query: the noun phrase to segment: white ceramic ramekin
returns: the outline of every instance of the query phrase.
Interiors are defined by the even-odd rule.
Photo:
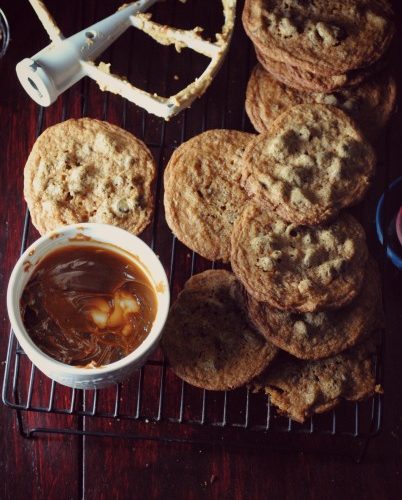
[[[110,225],[91,223],[85,223],[62,227],[40,238],[25,251],[16,264],[10,277],[7,294],[7,307],[11,324],[19,343],[31,361],[46,375],[57,382],[70,387],[82,389],[99,388],[121,381],[136,369],[143,365],[148,357],[157,346],[168,314],[170,299],[169,284],[163,267],[155,253],[140,239],[124,230]],[[116,250],[119,249],[132,259],[146,273],[154,287],[157,298],[157,313],[152,329],[141,345],[125,358],[111,364],[95,368],[74,367],[55,360],[41,351],[30,338],[24,326],[20,312],[20,299],[25,286],[42,258],[58,248],[73,245],[88,245],[104,247]]]

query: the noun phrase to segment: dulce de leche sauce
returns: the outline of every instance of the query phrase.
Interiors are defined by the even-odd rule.
[[[154,289],[144,272],[128,258],[112,250],[91,246],[66,246],[51,253],[41,261],[24,289],[20,304],[22,318],[27,332],[38,347],[45,353],[61,362],[78,366],[99,366],[109,364],[122,358],[129,354],[141,344],[150,331],[156,315],[157,301]]]

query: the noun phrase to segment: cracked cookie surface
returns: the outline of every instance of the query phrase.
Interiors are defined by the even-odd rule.
[[[375,155],[373,149],[351,119],[342,111],[333,106],[318,104],[302,104],[288,109],[273,122],[269,133],[259,135],[248,145],[242,159],[243,167],[241,182],[255,202],[266,206],[288,221],[304,224],[318,224],[334,218],[341,209],[359,202],[366,193],[375,170]]]
[[[233,389],[246,383],[263,371],[271,362],[276,355],[278,350],[253,328],[246,318],[241,298],[240,285],[233,273],[223,270],[210,270],[193,276],[188,280],[171,308],[162,337],[161,346],[174,372],[182,379],[195,386],[211,390],[222,390]]]
[[[156,165],[152,155],[144,143],[128,132],[114,125],[94,119],[83,118],[68,120],[46,129],[35,143],[27,161],[24,172],[24,193],[31,215],[33,223],[42,235],[63,225],[84,222],[92,222],[112,224],[136,234],[141,233],[153,218],[153,198],[152,187],[156,172]]]
[[[230,256],[230,240],[233,224],[248,198],[246,193],[240,185],[240,179],[242,165],[240,161],[246,147],[254,135],[233,130],[210,130],[194,137],[177,148],[167,165],[164,176],[165,195],[164,200],[166,219],[171,230],[185,245],[207,259],[228,261]]]
[[[248,292],[259,301],[267,302],[280,309],[302,312],[310,312],[341,307],[351,302],[361,289],[366,261],[368,254],[364,229],[351,215],[343,213],[330,224],[315,226],[307,226],[288,223],[278,217],[273,213],[250,202],[235,223],[232,235],[232,245],[231,262],[233,270]]]

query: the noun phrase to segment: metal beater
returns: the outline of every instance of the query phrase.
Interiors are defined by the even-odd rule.
[[[104,19],[66,39],[63,35],[43,2],[39,0],[29,0],[53,43],[30,58],[26,58],[16,65],[16,69],[19,80],[26,91],[34,101],[43,106],[49,106],[65,91],[85,76],[89,77],[96,81],[101,89],[118,94],[148,111],[167,120],[188,106],[207,89],[220,67],[228,49],[234,27],[236,0],[222,0],[224,23],[221,33],[217,34],[214,43],[202,38],[202,28],[197,27],[192,30],[182,30],[152,22],[151,15],[144,12],[159,0],[138,0],[132,3],[123,5],[116,13]],[[111,73],[109,64],[94,62],[112,43],[130,27],[134,27],[145,32],[157,42],[164,45],[174,45],[178,51],[184,48],[188,48],[210,58],[210,62],[200,77],[176,94],[167,98],[149,93],[132,85],[123,77]]]

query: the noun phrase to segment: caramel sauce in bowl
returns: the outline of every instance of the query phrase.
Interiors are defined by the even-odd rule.
[[[12,327],[20,345],[33,363],[46,375],[57,382],[70,387],[83,389],[100,388],[121,381],[144,364],[159,342],[170,305],[169,284],[163,267],[155,253],[139,238],[117,227],[102,224],[86,223],[67,226],[42,237],[30,246],[19,259],[10,278],[7,294],[7,307]]]

